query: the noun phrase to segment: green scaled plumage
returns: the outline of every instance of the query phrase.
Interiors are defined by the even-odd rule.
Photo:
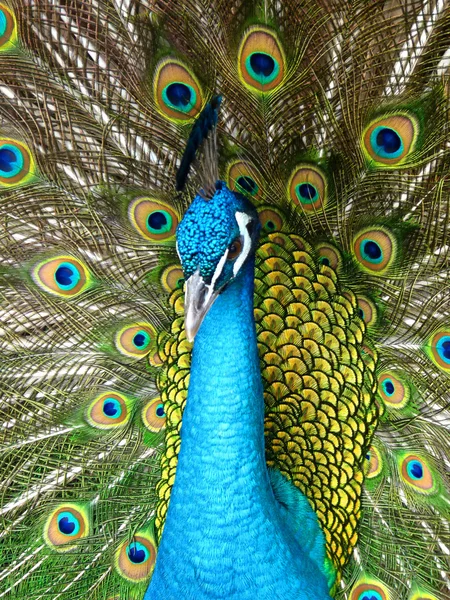
[[[175,247],[175,229],[191,199],[203,185],[201,160],[194,164],[185,194],[175,194],[175,174],[195,117],[217,92],[223,96],[218,132],[219,174],[231,188],[248,195],[259,211],[264,233],[256,256],[255,311],[266,405],[267,464],[279,469],[305,493],[323,528],[335,598],[354,600],[443,600],[449,596],[450,430],[449,178],[450,8],[445,0],[340,0],[224,1],[61,2],[6,0],[0,4],[0,409],[1,419],[0,598],[142,599],[150,578],[175,475],[192,348],[183,329],[183,277]],[[273,75],[261,77],[251,65],[252,52],[272,56]],[[126,554],[132,545],[146,548],[146,560],[137,569]],[[181,105],[169,88],[173,83],[184,86]]]

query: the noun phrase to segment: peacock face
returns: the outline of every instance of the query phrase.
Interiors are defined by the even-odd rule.
[[[210,307],[223,289],[235,279],[250,256],[254,254],[260,228],[258,215],[252,204],[244,197],[228,189],[223,181],[216,184],[216,192],[211,200],[206,200],[198,194],[191,204],[177,230],[177,248],[186,280],[185,317],[185,325],[188,339],[192,341]]]

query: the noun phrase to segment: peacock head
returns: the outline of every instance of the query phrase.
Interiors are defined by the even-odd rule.
[[[224,182],[217,181],[216,190],[212,198],[207,200],[198,194],[186,212],[177,230],[177,249],[185,276],[185,327],[188,339],[193,340],[206,314],[222,291],[242,272],[242,267],[255,252],[260,226],[258,215],[250,201],[243,196],[228,189]]]

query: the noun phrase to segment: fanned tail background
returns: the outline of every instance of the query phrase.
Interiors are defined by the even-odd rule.
[[[337,570],[336,597],[354,600],[443,600],[449,596],[450,315],[449,306],[449,124],[450,10],[445,0],[333,0],[132,2],[132,0],[0,3],[0,315],[1,465],[0,598],[63,599],[142,598],[149,581],[175,470],[181,412],[186,393],[190,347],[182,336],[182,276],[175,249],[175,229],[188,203],[202,185],[201,170],[195,163],[184,195],[175,192],[175,175],[194,119],[215,94],[223,96],[218,129],[220,176],[231,188],[249,195],[259,209],[263,226],[255,304],[262,360],[267,406],[268,460],[294,479],[314,506],[327,533],[327,554]],[[283,412],[304,402],[306,392],[292,393],[282,361],[275,382],[271,341],[284,333],[295,268],[310,282],[311,324],[339,327],[348,349],[339,358],[352,364],[354,413],[314,430],[300,410],[298,427],[310,454],[307,473],[296,479],[296,447]],[[305,481],[322,466],[332,474],[319,493]],[[331,391],[334,372],[316,361]],[[360,399],[371,396],[365,423]],[[273,282],[287,289],[273,299]],[[332,466],[327,453],[346,455]],[[310,389],[322,389],[320,376]],[[160,399],[172,394],[170,407]]]

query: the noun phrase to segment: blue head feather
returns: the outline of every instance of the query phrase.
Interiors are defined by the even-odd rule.
[[[259,224],[257,212],[249,200],[243,196],[228,189],[224,182],[218,181],[216,185],[216,192],[211,200],[206,200],[198,194],[186,212],[177,230],[178,251],[186,280],[198,269],[204,281],[210,283],[219,261],[230,246],[241,234],[235,213],[244,213],[250,217],[251,228],[249,232],[254,244],[257,239]],[[220,278],[217,282],[216,289],[230,280],[234,276],[231,260],[224,268]]]

